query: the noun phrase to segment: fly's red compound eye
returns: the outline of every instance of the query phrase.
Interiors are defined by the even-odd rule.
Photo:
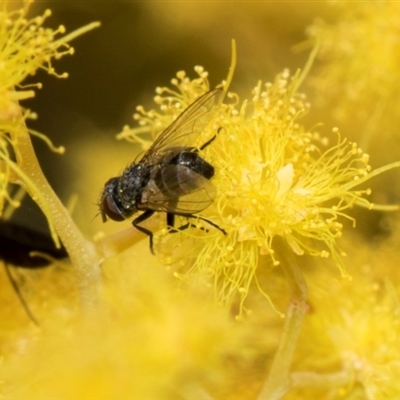
[[[110,194],[106,194],[108,195],[105,195],[102,201],[102,214],[103,222],[107,221],[106,220],[106,216],[115,221],[122,221],[125,219],[121,212],[116,205],[114,200]]]

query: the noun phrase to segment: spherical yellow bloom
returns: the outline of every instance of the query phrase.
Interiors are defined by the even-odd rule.
[[[67,54],[73,54],[73,48],[66,43],[61,41],[57,42],[56,36],[65,33],[65,29],[62,25],[56,30],[42,27],[45,21],[51,14],[51,10],[47,10],[40,16],[28,20],[27,15],[31,1],[25,1],[23,7],[14,11],[7,11],[7,0],[2,6],[0,13],[0,24],[1,28],[0,35],[0,120],[8,119],[19,116],[19,107],[15,105],[16,101],[34,96],[34,91],[17,90],[27,76],[34,75],[39,68],[44,69],[49,73],[62,77],[68,77],[66,73],[57,75],[51,63],[51,59],[58,59]]]
[[[400,372],[398,338],[400,333],[398,295],[399,294],[397,274],[397,262],[398,250],[392,250],[392,258],[387,244],[378,248],[359,242],[352,237],[351,247],[357,246],[357,254],[349,256],[351,263],[349,269],[353,276],[352,282],[334,282],[331,275],[325,271],[317,271],[309,280],[313,287],[320,288],[309,293],[313,311],[305,321],[301,338],[298,345],[297,369],[301,371],[317,370],[325,374],[341,371],[347,376],[347,382],[331,381],[338,393],[345,397],[359,393],[361,398],[370,399],[393,399],[399,397],[400,389],[397,377]],[[323,398],[322,392],[331,386],[311,385],[301,389],[299,398]],[[388,272],[392,270],[393,281],[390,275],[382,275],[382,270]]]
[[[67,36],[56,37],[65,33],[65,28],[61,25],[55,30],[43,26],[45,21],[51,14],[51,10],[46,10],[43,15],[29,19],[27,16],[32,0],[25,0],[21,8],[12,11],[8,10],[8,1],[2,2],[0,10],[0,211],[4,200],[12,201],[8,194],[8,183],[22,183],[33,197],[42,198],[41,194],[27,176],[21,169],[21,164],[28,161],[21,156],[18,140],[27,118],[36,118],[35,114],[21,107],[19,101],[35,96],[34,90],[27,90],[41,87],[40,83],[25,88],[22,82],[30,75],[34,75],[38,69],[44,69],[50,74],[63,78],[68,77],[67,73],[57,74],[52,66],[52,59],[58,59],[67,54],[73,54],[74,50],[67,42],[82,33],[99,25],[94,23],[76,31]],[[63,147],[56,149],[45,135],[31,130],[29,133],[39,137],[47,143],[52,150],[61,153],[65,152]],[[19,162],[13,162],[11,154],[14,153]],[[13,149],[10,154],[10,147]]]
[[[320,51],[318,56],[322,62],[318,71],[311,79],[316,89],[317,102],[328,104],[334,112],[335,117],[344,122],[360,123],[361,127],[368,126],[367,131],[375,129],[382,133],[393,124],[397,133],[398,122],[393,123],[393,118],[400,119],[397,104],[400,77],[398,73],[398,62],[400,55],[400,21],[398,17],[400,12],[400,6],[398,2],[385,1],[383,2],[343,2],[339,7],[341,13],[336,23],[326,23],[319,19],[308,28],[309,36],[320,41]],[[363,131],[359,127],[358,132]]]
[[[42,16],[28,19],[27,15],[31,1],[27,0],[22,2],[21,8],[10,12],[8,1],[2,2],[0,12],[0,215],[6,200],[14,207],[19,207],[19,202],[13,200],[9,194],[10,184],[22,186],[37,203],[47,218],[52,236],[56,244],[59,244],[58,236],[62,237],[65,246],[69,248],[69,255],[79,264],[89,254],[94,254],[94,250],[87,247],[81,234],[72,222],[68,213],[48,183],[38,163],[31,141],[30,135],[38,136],[46,142],[52,150],[62,153],[64,148],[54,148],[48,138],[42,134],[28,129],[26,125],[26,119],[35,117],[34,113],[24,109],[18,101],[34,96],[34,91],[22,86],[24,79],[29,75],[34,75],[37,69],[41,68],[59,77],[66,77],[68,74],[56,75],[51,63],[53,59],[58,59],[64,55],[73,53],[73,49],[69,46],[68,42],[81,34],[98,26],[98,23],[92,23],[77,30],[68,35],[56,39],[56,36],[66,31],[62,25],[56,30],[42,27],[45,20],[52,13],[46,10]],[[81,252],[81,257],[74,257],[72,247]],[[86,264],[92,266],[99,263],[93,259]],[[31,87],[40,87],[40,83]]]
[[[340,269],[343,276],[347,276],[342,259],[343,254],[337,244],[337,240],[342,234],[342,218],[350,218],[345,211],[355,204],[373,208],[364,197],[371,191],[353,189],[369,178],[370,168],[368,164],[369,157],[355,144],[343,139],[335,128],[331,138],[323,138],[316,132],[307,129],[297,121],[309,108],[304,96],[295,92],[299,79],[298,74],[291,78],[288,71],[284,71],[275,81],[264,85],[260,82],[252,91],[251,99],[240,103],[238,95],[229,92],[227,104],[221,104],[214,117],[199,139],[198,146],[216,134],[216,140],[201,153],[215,168],[216,173],[212,180],[218,192],[213,205],[200,214],[227,231],[226,237],[216,229],[199,220],[198,224],[208,230],[191,229],[164,238],[158,243],[161,262],[170,266],[179,278],[195,274],[205,276],[213,282],[218,301],[230,303],[239,298],[242,306],[252,281],[257,279],[256,271],[260,266],[260,255],[269,255],[273,264],[278,264],[273,247],[273,237],[282,236],[296,255],[307,254],[323,258],[332,258]],[[131,129],[126,127],[120,136],[141,142],[145,148],[151,143],[140,136],[144,132],[159,133],[191,103],[209,88],[206,72],[200,67],[196,67],[199,77],[191,81],[182,71],[171,81],[179,91],[163,88],[158,89],[159,94],[167,93],[165,97],[157,96],[155,102],[162,104],[161,113],[153,110],[147,112],[140,106],[135,117],[142,127]]]

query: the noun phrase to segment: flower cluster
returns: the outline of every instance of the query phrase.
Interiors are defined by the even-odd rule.
[[[311,279],[314,285],[323,290],[314,290],[310,297],[310,302],[317,312],[305,321],[302,338],[299,343],[302,353],[310,355],[298,360],[297,369],[305,371],[316,367],[308,362],[317,359],[324,360],[325,371],[345,371],[349,374],[347,383],[336,380],[336,384],[343,397],[357,391],[362,387],[363,394],[361,397],[367,399],[389,399],[398,397],[399,387],[396,377],[400,373],[398,340],[399,330],[398,283],[387,277],[397,264],[398,251],[392,258],[387,243],[379,249],[379,257],[375,257],[378,249],[368,250],[353,240],[351,244],[356,244],[363,250],[357,254],[349,254],[349,269],[353,277],[351,282],[335,282],[329,271],[315,271]],[[321,387],[311,385],[300,390],[301,398],[319,398]],[[383,275],[379,272],[383,270],[389,274]],[[381,279],[375,278],[378,273]],[[310,336],[316,340],[310,341]]]
[[[322,64],[313,80],[319,102],[324,103],[329,102],[337,118],[354,121],[355,116],[362,122],[370,118],[371,114],[377,118],[385,111],[398,116],[397,106],[398,90],[400,84],[398,72],[398,61],[400,54],[400,22],[398,17],[400,10],[399,2],[371,2],[351,3],[343,4],[342,16],[333,24],[325,23],[319,18],[307,30],[310,37],[319,40],[321,44],[318,56]],[[388,123],[384,117],[379,123],[379,129],[382,130],[382,123]]]
[[[245,99],[227,90],[232,79],[235,50],[227,81],[220,83],[225,99],[216,96],[202,124],[199,135],[186,136],[181,146],[192,146],[216,170],[209,182],[215,189],[212,205],[189,219],[191,226],[172,235],[161,212],[160,227],[154,238],[157,258],[150,255],[147,241],[126,250],[132,232],[141,237],[132,227],[104,238],[98,247],[83,236],[48,183],[36,159],[25,121],[35,115],[19,105],[19,101],[33,96],[40,84],[24,87],[21,82],[40,67],[55,75],[51,61],[73,51],[67,41],[96,26],[96,22],[61,38],[63,26],[53,31],[42,26],[50,11],[31,19],[27,17],[30,1],[25,0],[22,9],[10,12],[1,4],[0,23],[0,211],[5,200],[17,205],[16,197],[8,195],[10,183],[25,187],[46,215],[69,253],[68,277],[50,268],[33,284],[29,304],[39,315],[40,328],[33,333],[14,316],[18,303],[0,267],[1,319],[7,325],[1,330],[0,395],[24,398],[42,398],[61,393],[68,397],[203,398],[330,398],[338,395],[374,399],[399,397],[397,378],[399,374],[398,240],[394,237],[391,252],[347,235],[341,240],[345,220],[355,223],[350,208],[385,209],[369,202],[370,189],[366,185],[370,178],[400,165],[400,161],[372,170],[367,156],[356,144],[344,139],[337,128],[322,136],[317,127],[308,127],[300,119],[312,109],[305,96],[298,91],[318,50],[317,45],[303,71],[292,75],[286,69],[270,83],[258,82]],[[353,10],[333,27],[314,24],[310,35],[325,37],[321,44],[321,56],[344,60],[342,66],[328,62],[318,87],[323,98],[328,98],[327,88],[337,89],[339,81],[349,77],[344,86],[348,95],[336,108],[352,114],[351,103],[366,102],[356,111],[365,116],[377,95],[385,106],[393,105],[388,124],[396,125],[396,96],[398,79],[395,59],[398,47],[396,4],[372,3],[348,8]],[[157,111],[138,107],[134,117],[139,127],[125,127],[119,137],[142,145],[143,151],[194,102],[211,89],[207,71],[197,65],[194,79],[179,71],[169,87],[156,88]],[[278,309],[288,304],[285,320],[265,306],[265,297]],[[301,272],[312,256],[317,262],[306,271],[310,292]],[[354,276],[353,280],[334,280],[337,271],[325,266],[335,264],[343,277]],[[381,46],[372,27],[381,27],[386,44]],[[382,60],[388,69],[362,69]],[[241,324],[230,317],[240,318],[251,309],[255,312]],[[176,226],[187,224],[187,218],[176,215]],[[349,268],[345,268],[343,248],[349,253]],[[373,53],[362,43],[375,43]],[[180,146],[179,137],[174,137],[173,146]],[[163,274],[157,262],[171,272]],[[230,306],[230,314],[219,304]],[[177,280],[183,290],[175,290]],[[91,145],[88,159],[94,156]],[[46,362],[36,363],[44,355]]]
[[[25,0],[22,8],[8,12],[7,1],[3,3],[0,13],[0,66],[0,122],[4,123],[20,116],[20,109],[17,102],[34,96],[34,91],[22,86],[22,82],[29,76],[35,74],[38,69],[44,69],[50,74],[63,78],[67,77],[68,73],[57,74],[51,64],[51,59],[58,59],[67,54],[73,54],[74,50],[69,44],[55,37],[65,33],[65,27],[61,25],[55,30],[43,26],[45,21],[51,14],[51,10],[46,10],[43,15],[29,19],[27,15],[32,1]],[[40,88],[41,83],[30,86]]]
[[[61,25],[55,30],[43,26],[45,21],[51,14],[51,10],[46,10],[43,15],[32,18],[27,17],[32,0],[25,0],[22,7],[12,11],[9,10],[7,1],[2,3],[0,11],[0,211],[6,198],[16,207],[18,202],[13,202],[9,195],[8,183],[22,183],[33,197],[41,197],[40,193],[21,168],[21,162],[25,162],[19,150],[19,141],[22,134],[20,129],[26,129],[24,120],[36,118],[35,113],[21,107],[19,101],[35,96],[34,88],[42,88],[40,83],[23,86],[23,81],[29,76],[35,74],[38,69],[43,69],[49,73],[60,78],[67,78],[67,73],[57,74],[52,65],[52,60],[60,58],[68,54],[73,54],[74,50],[68,43],[68,41],[99,24],[92,24],[73,32],[69,35],[60,37],[60,35],[65,33],[65,27]],[[41,133],[29,130],[30,135],[37,136],[46,142],[51,150],[61,153],[65,152],[63,147],[55,148],[47,137]],[[12,158],[14,153],[17,162]]]
[[[43,15],[30,19],[27,16],[32,0],[25,0],[20,8],[10,12],[8,1],[2,3],[0,11],[0,216],[7,201],[14,207],[18,207],[20,202],[11,195],[10,185],[13,184],[23,188],[38,204],[47,218],[52,236],[55,242],[59,243],[54,226],[54,213],[61,213],[59,234],[63,226],[73,226],[65,222],[61,222],[67,215],[63,206],[50,187],[40,168],[30,140],[30,135],[36,136],[45,141],[51,150],[60,153],[65,152],[63,147],[55,148],[45,135],[27,128],[26,123],[27,118],[36,118],[35,114],[19,105],[20,101],[34,96],[34,88],[41,88],[40,83],[30,85],[30,91],[28,86],[23,86],[24,79],[29,75],[34,75],[37,70],[41,68],[54,75],[64,78],[69,76],[65,73],[60,75],[56,73],[51,63],[52,59],[58,59],[67,54],[73,54],[73,48],[67,43],[83,33],[97,27],[99,23],[92,23],[62,37],[55,38],[66,31],[62,25],[56,30],[42,27],[45,21],[51,14],[50,10],[46,10]]]
[[[238,94],[229,93],[228,97],[235,99],[232,103],[222,104],[204,133],[205,137],[211,137],[219,126],[216,140],[201,153],[215,167],[216,173],[212,181],[218,190],[214,204],[202,213],[203,217],[226,230],[226,237],[208,225],[206,230],[187,230],[167,238],[168,246],[160,245],[161,261],[171,266],[179,278],[194,273],[206,276],[215,283],[216,297],[221,302],[230,304],[238,295],[242,306],[254,278],[257,282],[257,272],[260,262],[260,255],[269,255],[274,265],[280,264],[273,250],[273,237],[282,236],[296,255],[306,254],[324,258],[332,258],[346,277],[346,272],[342,259],[343,253],[336,242],[342,233],[341,218],[350,218],[345,211],[355,204],[373,208],[365,197],[370,190],[356,190],[355,187],[369,178],[368,155],[363,153],[356,144],[342,139],[337,129],[333,129],[333,138],[325,138],[301,125],[298,120],[310,108],[304,96],[296,92],[298,76],[291,78],[288,71],[283,71],[273,83],[259,84],[253,90],[251,100],[240,103]],[[141,127],[132,129],[126,128],[120,136],[147,143],[141,136],[145,131],[153,133],[165,127],[197,97],[209,89],[206,72],[200,67],[196,67],[199,77],[191,81],[182,71],[172,82],[181,92],[158,88],[156,100],[161,105],[161,113],[153,110],[147,112],[140,106],[135,117]],[[186,238],[191,242],[186,246],[181,242]],[[159,97],[164,92],[169,94],[165,97]]]

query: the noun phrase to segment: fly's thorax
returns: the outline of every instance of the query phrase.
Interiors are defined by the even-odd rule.
[[[141,163],[133,164],[124,170],[118,181],[118,189],[120,201],[124,209],[132,214],[139,209],[143,192],[150,179],[151,173],[153,167],[145,162],[139,162]]]

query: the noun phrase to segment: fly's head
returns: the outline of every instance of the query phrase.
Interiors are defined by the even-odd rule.
[[[127,212],[124,208],[121,202],[119,190],[118,177],[115,177],[108,180],[105,185],[101,196],[99,204],[100,212],[103,222],[107,222],[107,217],[115,221],[122,221],[127,218],[132,214],[131,209]]]

